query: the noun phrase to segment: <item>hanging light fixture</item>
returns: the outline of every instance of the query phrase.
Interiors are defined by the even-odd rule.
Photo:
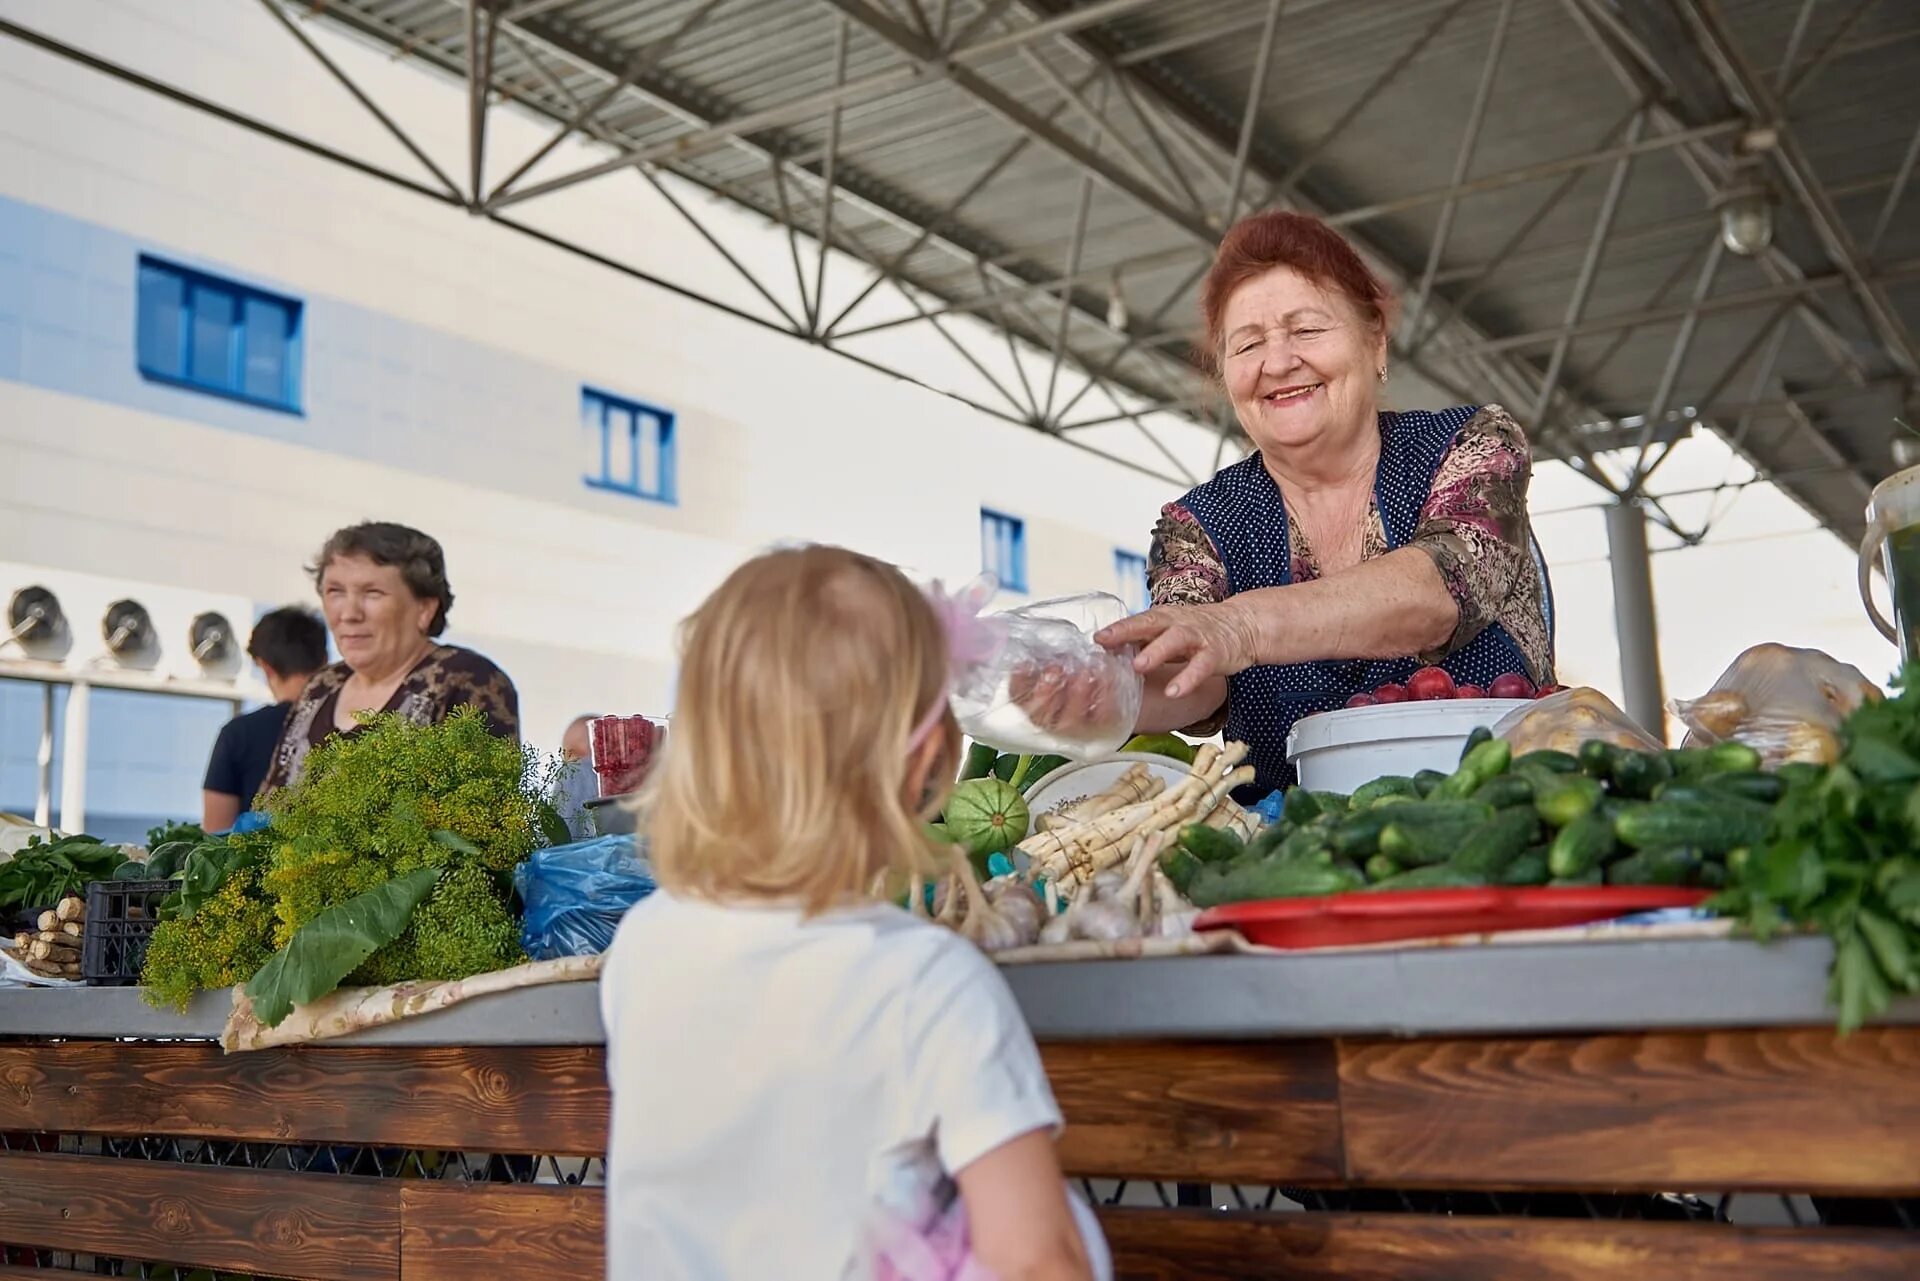
[[[1116,332],[1124,334],[1127,330],[1130,319],[1130,314],[1122,288],[1120,273],[1115,271],[1112,278],[1106,316],[1108,325]]]
[[[1777,135],[1771,129],[1757,129],[1743,135],[1736,147],[1733,165],[1726,181],[1714,198],[1713,205],[1720,218],[1720,238],[1726,250],[1743,257],[1753,257],[1765,251],[1772,242],[1774,231],[1773,194],[1764,177],[1764,155],[1777,143]]]

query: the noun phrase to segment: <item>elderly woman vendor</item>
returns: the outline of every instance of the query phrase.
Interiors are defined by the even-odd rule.
[[[1277,210],[1248,217],[1227,232],[1202,292],[1207,353],[1256,452],[1165,507],[1154,532],[1149,574],[1154,607],[1099,634],[1109,649],[1135,643],[1147,688],[1140,731],[1182,730],[1247,742],[1262,790],[1294,781],[1284,753],[1289,730],[1300,717],[1341,707],[1355,694],[1405,680],[1422,665],[1439,665],[1458,683],[1484,687],[1507,672],[1551,682],[1550,585],[1533,549],[1527,512],[1529,448],[1521,426],[1499,405],[1384,412],[1377,403],[1387,375],[1392,302],[1382,284],[1340,234],[1312,217]]]
[[[340,529],[327,540],[311,569],[328,628],[343,659],[315,674],[289,712],[261,793],[300,781],[309,751],[334,734],[351,735],[361,730],[360,714],[386,711],[418,724],[436,724],[457,707],[470,705],[482,712],[493,735],[518,739],[518,694],[506,674],[480,653],[438,642],[453,601],[442,548],[435,539],[405,525],[371,522]]]

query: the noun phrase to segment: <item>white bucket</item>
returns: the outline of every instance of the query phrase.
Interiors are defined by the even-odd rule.
[[[1345,709],[1304,717],[1295,723],[1288,737],[1287,756],[1298,772],[1300,785],[1311,790],[1350,794],[1363,784],[1388,775],[1410,776],[1425,768],[1449,774],[1456,768],[1465,743],[1473,728],[1491,727],[1512,710],[1530,705],[1526,700],[1468,699],[1410,702]]]

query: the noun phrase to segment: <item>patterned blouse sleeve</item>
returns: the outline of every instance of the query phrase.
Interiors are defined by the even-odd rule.
[[[1497,622],[1517,595],[1529,593],[1536,572],[1529,544],[1527,498],[1531,470],[1529,448],[1523,429],[1504,408],[1489,404],[1463,426],[1436,473],[1411,542],[1431,556],[1460,612],[1453,636],[1440,651],[1419,657],[1435,662],[1470,642],[1490,623]]]
[[[457,707],[471,705],[483,713],[487,720],[489,732],[497,737],[519,740],[517,691],[505,672],[483,656],[468,650],[457,650],[445,663],[442,714]]]
[[[1198,519],[1180,502],[1166,505],[1153,533],[1149,556],[1148,579],[1151,601],[1155,607],[1213,604],[1226,599],[1230,594],[1224,563]],[[1211,738],[1225,728],[1228,708],[1224,706],[1200,722],[1183,728],[1181,732],[1191,737]]]

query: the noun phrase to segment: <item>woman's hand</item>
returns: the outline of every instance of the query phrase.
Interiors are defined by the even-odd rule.
[[[1113,651],[1130,644],[1141,646],[1134,662],[1135,670],[1145,674],[1172,664],[1180,667],[1164,691],[1169,699],[1179,699],[1199,688],[1209,678],[1230,676],[1260,663],[1258,619],[1249,601],[1237,596],[1214,604],[1157,607],[1114,624],[1095,635],[1096,642]]]

